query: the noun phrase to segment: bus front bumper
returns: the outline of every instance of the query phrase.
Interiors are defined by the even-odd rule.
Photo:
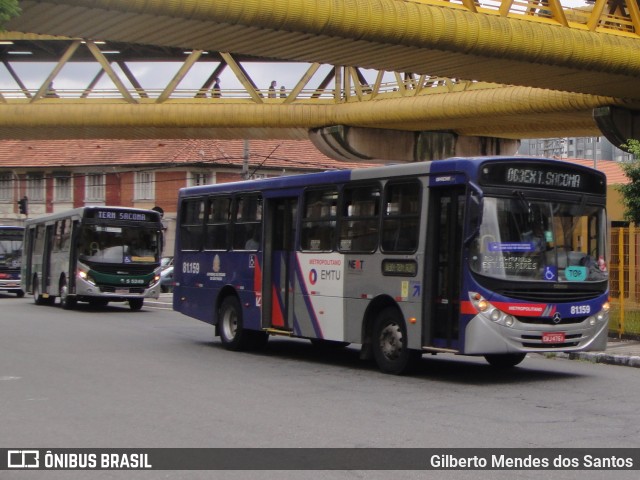
[[[160,285],[159,281],[146,288],[140,286],[122,287],[117,287],[106,285],[97,285],[80,277],[76,277],[75,294],[77,298],[92,297],[110,299],[114,302],[118,300],[122,301],[130,299],[143,298],[159,298],[160,292]]]
[[[556,325],[526,324],[516,320],[511,327],[495,322],[481,314],[477,314],[467,325],[465,331],[464,354],[473,355],[516,353],[521,352],[533,352],[540,353],[549,352],[600,351],[606,349],[608,334],[608,325],[609,315],[605,313],[604,318],[592,322],[589,317],[578,323],[571,323]]]

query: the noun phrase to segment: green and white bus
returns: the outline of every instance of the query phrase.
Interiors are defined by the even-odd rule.
[[[159,298],[160,262],[163,243],[163,229],[160,213],[150,210],[105,206],[95,207],[83,207],[65,212],[28,220],[25,225],[24,248],[22,267],[22,289],[33,296],[35,303],[39,305],[53,304],[58,296],[63,309],[72,309],[79,300],[97,306],[105,306],[110,302],[127,302],[132,310],[141,310],[145,298]]]

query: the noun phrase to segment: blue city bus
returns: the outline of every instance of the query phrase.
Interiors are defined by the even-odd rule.
[[[20,226],[0,226],[0,291],[7,291],[15,294],[19,297],[24,297],[24,292],[21,287],[21,281],[20,276],[22,252],[23,236],[24,227]]]
[[[383,372],[400,374],[410,367],[421,354],[447,353],[480,356],[496,367],[511,367],[520,363],[528,352],[567,352],[605,349],[609,317],[607,257],[606,180],[602,172],[557,160],[519,157],[464,158],[299,175],[180,189],[174,267],[173,310],[214,325],[222,344],[231,351],[261,347],[271,334],[298,337],[323,345],[361,344],[361,357],[374,359]]]
[[[163,241],[163,227],[160,214],[153,210],[108,206],[88,206],[27,220],[25,225],[24,248],[22,267],[22,289],[32,295],[37,305],[52,305],[58,297],[63,309],[73,309],[79,300],[95,306],[106,306],[110,302],[127,302],[131,310],[136,311],[142,308],[145,298],[158,298],[160,293],[160,266]]]

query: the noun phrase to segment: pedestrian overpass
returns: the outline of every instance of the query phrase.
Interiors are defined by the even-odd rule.
[[[224,0],[30,0],[20,2],[23,14],[7,23],[8,31],[0,35],[0,54],[10,86],[0,88],[0,138],[138,138],[159,137],[238,138],[311,138],[326,153],[339,158],[357,159],[392,154],[401,160],[418,160],[455,154],[502,153],[513,151],[518,139],[604,134],[616,144],[640,134],[640,10],[637,0],[599,0],[578,9],[561,5],[569,0],[342,0],[272,0],[250,1]],[[273,93],[248,73],[250,65],[275,61],[305,66],[294,85]],[[98,65],[97,73],[86,85],[69,87],[56,83],[64,69],[76,61]],[[179,67],[172,75],[158,74],[154,85],[143,85],[131,65],[135,63],[153,66],[179,61]],[[17,67],[26,62],[41,62],[47,73],[36,87],[29,86]],[[241,88],[213,92],[213,80],[226,72],[232,72]],[[204,64],[209,72],[196,87],[184,88],[186,77]],[[111,88],[96,87],[107,78]]]

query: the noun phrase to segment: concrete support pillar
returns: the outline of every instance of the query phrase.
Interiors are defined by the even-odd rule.
[[[310,130],[309,136],[314,145],[324,154],[334,159],[348,161],[367,161],[373,159],[382,159],[399,162],[411,162],[443,159],[455,156],[514,155],[519,147],[519,140],[485,137],[474,137],[460,136],[451,132],[408,131],[354,127],[336,125]]]

